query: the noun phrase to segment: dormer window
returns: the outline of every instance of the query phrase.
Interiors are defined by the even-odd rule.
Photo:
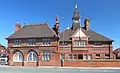
[[[21,44],[21,40],[17,39],[18,40],[14,40],[14,46],[20,46]]]
[[[28,39],[28,45],[31,46],[36,45],[36,39]]]
[[[43,39],[43,45],[45,46],[49,46],[51,43],[50,39]]]
[[[74,41],[74,47],[86,47],[86,42],[88,42],[84,40],[76,41],[78,40]]]

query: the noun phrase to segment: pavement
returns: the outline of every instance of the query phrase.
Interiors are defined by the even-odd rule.
[[[65,72],[74,73],[120,73],[120,68],[116,67],[97,67],[95,68],[91,67],[93,68],[89,67],[57,67],[49,66],[51,67],[47,66],[33,67],[25,67],[11,66],[13,67],[9,66],[1,66],[0,69],[0,73],[67,73]]]
[[[69,68],[76,69],[120,69],[120,67],[65,67],[53,66],[40,66],[36,67],[28,66],[0,66],[0,68],[7,68],[5,67],[12,68],[66,68],[64,69],[68,68],[71,69]]]

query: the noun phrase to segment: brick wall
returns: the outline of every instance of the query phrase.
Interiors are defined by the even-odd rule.
[[[22,62],[13,62],[12,66],[23,66],[25,64]]]
[[[38,62],[27,62],[27,66],[38,66]]]
[[[42,61],[40,62],[40,66],[60,66],[61,64],[60,65],[60,60],[52,60],[48,61]]]
[[[108,60],[104,61],[106,60],[100,61],[90,61],[92,62],[88,61],[70,61],[66,60],[65,62],[64,60],[64,66],[68,66],[77,67],[120,67],[120,60],[114,60],[112,61]]]
[[[20,39],[21,41],[21,45],[19,46],[14,46],[14,40],[8,40],[8,47],[27,47],[28,45],[28,39]],[[43,43],[43,38],[36,39],[37,41],[36,40],[36,45],[34,46],[44,46]],[[51,41],[51,45],[49,46],[57,46],[57,43],[56,38],[49,38]],[[31,47],[30,45],[29,47]]]

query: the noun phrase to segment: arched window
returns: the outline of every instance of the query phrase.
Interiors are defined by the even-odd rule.
[[[18,51],[18,52],[15,53],[13,57],[13,61],[16,62],[23,62],[23,57],[22,53]]]
[[[36,53],[33,51],[32,51],[28,54],[27,59],[27,61],[32,62],[37,62],[38,61],[38,57]]]

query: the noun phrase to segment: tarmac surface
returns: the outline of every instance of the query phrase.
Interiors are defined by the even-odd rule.
[[[0,67],[0,73],[69,73],[67,72],[72,73],[120,73],[120,68],[83,68],[85,67],[81,68],[77,67],[76,68],[68,67]]]

